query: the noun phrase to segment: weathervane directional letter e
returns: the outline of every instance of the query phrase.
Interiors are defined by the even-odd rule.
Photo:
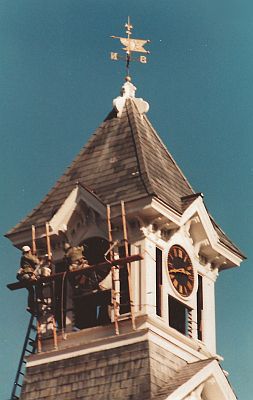
[[[140,56],[139,59],[140,62],[143,63],[147,63],[147,59],[146,56]]]
[[[111,60],[118,60],[118,53],[111,52]]]

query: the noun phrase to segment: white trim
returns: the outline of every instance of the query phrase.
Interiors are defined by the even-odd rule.
[[[239,265],[242,260],[240,256],[231,251],[224,245],[219,241],[219,237],[217,233],[214,228],[209,215],[204,204],[203,200],[200,196],[186,209],[181,218],[180,225],[184,225],[193,215],[197,213],[199,217],[208,239],[212,248],[219,253],[236,265]]]
[[[221,369],[216,360],[214,360],[194,375],[194,376],[168,396],[165,400],[181,400],[185,399],[187,395],[189,395],[201,384],[207,382],[211,378],[213,378],[221,393],[223,397],[218,400],[236,400],[236,397],[224,374]]]
[[[183,226],[196,214],[198,214],[201,223],[212,248],[217,252],[233,263],[235,265],[240,265],[243,259],[238,255],[220,242],[219,237],[217,233],[214,228],[201,196],[199,196],[189,205],[182,215],[173,210],[164,203],[155,198],[152,199],[151,205],[154,209],[160,213],[165,216],[179,227]]]
[[[180,226],[181,215],[175,211],[174,211],[170,208],[164,203],[163,203],[156,198],[152,198],[151,207],[166,217],[177,225]]]
[[[67,225],[75,208],[77,204],[78,185],[71,192],[62,205],[50,221],[50,226],[53,230],[53,234],[55,233],[57,234],[60,229],[64,231],[67,229]]]
[[[184,335],[168,325],[164,322],[158,317],[152,317],[148,316],[147,321],[147,326],[150,330],[150,336],[155,338],[155,343],[160,343],[161,347],[168,349],[174,354],[179,357],[185,360],[190,361],[203,359],[215,357],[216,358],[220,358],[217,354],[209,352],[206,348],[204,343],[198,340],[195,340]],[[155,334],[157,336],[151,336]]]
[[[185,211],[182,216],[181,221],[181,225],[183,225],[196,213],[197,213],[204,228],[211,245],[214,245],[218,240],[218,236],[214,229],[209,216],[204,205],[203,199],[200,197],[198,197]]]
[[[147,340],[148,336],[146,332],[140,331],[141,336],[137,337],[135,336],[131,338],[124,337],[130,335],[122,335],[121,339],[115,336],[116,341],[113,342],[112,337],[105,339],[100,340],[101,344],[98,344],[98,340],[92,345],[87,344],[82,346],[87,346],[77,350],[69,351],[69,349],[59,350],[50,351],[50,354],[45,352],[45,357],[32,361],[27,360],[26,368],[32,367],[37,365],[41,365],[46,363],[53,362],[80,356],[92,353],[119,347],[141,342]],[[58,354],[54,355],[54,352],[65,351],[65,353]]]
[[[113,325],[109,325],[107,329],[99,327],[92,328],[73,333],[68,334],[67,339],[59,344],[59,350],[50,350],[46,352],[30,356],[27,360],[27,367],[31,367],[37,365],[70,358],[118,347],[136,343],[148,340],[159,345],[164,349],[181,358],[189,362],[213,357],[220,358],[216,354],[212,354],[206,349],[204,344],[198,341],[189,338],[180,333],[166,324],[157,317],[152,317],[145,315],[136,317],[137,328],[136,332],[131,330],[131,323],[129,319],[125,321],[120,321],[120,329],[123,333],[118,336],[113,335]]]
[[[58,234],[58,231],[61,230],[65,231],[68,223],[75,209],[79,202],[83,200],[86,204],[105,218],[106,218],[106,206],[96,198],[93,194],[83,187],[78,184],[71,192],[66,199],[59,209],[49,222],[52,229],[52,234]]]

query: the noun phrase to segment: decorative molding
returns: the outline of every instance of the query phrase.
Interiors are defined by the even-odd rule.
[[[205,239],[194,243],[194,250],[197,257],[199,258],[199,255],[201,248],[205,247],[210,245],[210,243],[208,239]]]
[[[81,213],[82,217],[85,219],[85,223],[89,225],[94,222],[97,214],[106,219],[106,206],[92,193],[81,185],[77,184],[75,188],[71,192],[60,208],[55,214],[50,221],[50,225],[52,228],[52,234],[57,234],[61,231],[62,232],[66,232],[66,227],[71,219],[74,213]]]
[[[216,360],[210,361],[210,363],[204,367],[191,378],[183,384],[166,398],[166,400],[200,400],[205,396],[204,398],[212,399],[227,400],[236,400],[236,396],[231,387],[221,368]]]
[[[202,400],[201,394],[203,390],[205,383],[203,383],[200,385],[192,392],[191,393],[185,400]]]

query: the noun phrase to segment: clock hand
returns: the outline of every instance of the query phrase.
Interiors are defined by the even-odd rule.
[[[179,269],[173,268],[175,269],[171,269],[170,272],[178,273],[182,273],[186,275],[190,275],[190,272],[185,270],[184,268],[177,268]]]

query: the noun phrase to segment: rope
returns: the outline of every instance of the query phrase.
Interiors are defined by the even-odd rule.
[[[67,271],[65,271],[63,275],[62,281],[61,296],[61,321],[62,337],[65,341],[67,337],[65,333],[64,324],[63,319],[64,321],[64,288],[65,278],[67,274]]]

